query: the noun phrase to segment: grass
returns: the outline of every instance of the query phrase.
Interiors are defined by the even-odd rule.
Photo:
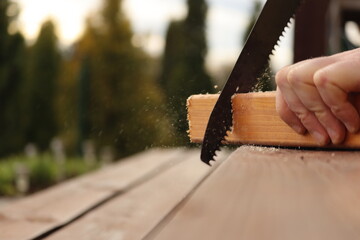
[[[78,176],[98,168],[99,164],[96,163],[92,164],[86,163],[82,158],[68,158],[63,163],[59,163],[49,154],[44,154],[36,157],[28,158],[24,156],[20,156],[12,157],[0,160],[0,196],[14,196],[22,194],[18,187],[24,186],[24,181],[20,181],[17,172],[24,172],[28,179],[27,184],[25,182],[26,193],[31,193],[53,185],[63,180]]]

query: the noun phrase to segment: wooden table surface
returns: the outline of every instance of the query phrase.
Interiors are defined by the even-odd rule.
[[[173,149],[153,149],[131,157],[90,174],[77,178],[4,206],[0,208],[0,239],[10,240],[15,239],[130,239],[207,239],[360,239],[360,153],[356,151],[314,151],[242,146],[228,156],[224,150],[214,167],[210,168],[199,161],[199,150]]]

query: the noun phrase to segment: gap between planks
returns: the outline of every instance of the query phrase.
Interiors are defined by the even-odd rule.
[[[80,240],[85,239],[116,239],[131,240],[142,239],[156,226],[167,218],[166,216],[180,203],[181,203],[196,186],[214,170],[199,161],[199,151],[190,150],[182,155],[183,161],[181,161],[173,167],[160,173],[156,176],[138,187],[132,189],[126,193],[117,197],[70,225],[47,238],[50,240],[74,238]],[[223,159],[227,156],[224,152]]]
[[[226,139],[227,143],[244,144],[252,144],[272,146],[303,147],[320,147],[317,143],[309,134],[301,135],[292,130],[286,123],[281,120],[276,111],[275,92],[258,92],[254,93],[237,94],[232,98],[233,113],[233,130]],[[189,136],[192,142],[198,143],[202,142],[210,114],[219,96],[218,94],[209,94],[207,95],[194,95],[190,97],[187,102],[188,110],[189,132]],[[326,146],[332,148],[352,148],[356,149],[360,148],[360,133],[356,134],[352,134],[348,133],[343,144]]]
[[[82,216],[88,212],[116,196],[123,193],[155,176],[161,172],[174,166],[180,159],[185,150],[179,149],[171,149],[167,150],[159,149],[153,149],[128,158],[105,168],[78,178],[70,180],[58,185],[25,198],[14,202],[0,208],[0,239],[15,240],[34,239],[44,236],[60,228]]]

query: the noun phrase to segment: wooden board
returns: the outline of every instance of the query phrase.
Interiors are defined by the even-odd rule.
[[[310,239],[360,239],[360,152],[324,151],[306,151],[244,146],[236,151],[210,175],[182,207],[178,208],[172,219],[156,229],[145,239],[168,240],[186,239],[191,240],[203,239],[212,240],[225,239],[229,240],[242,239],[266,240],[289,239],[295,240]]]
[[[292,130],[286,123],[281,120],[276,111],[275,102],[275,92],[261,92],[255,93],[238,94],[233,97],[233,130],[229,135],[227,141],[231,143],[252,144],[278,146],[289,146],[318,147],[317,143],[309,134],[301,135]],[[202,142],[209,117],[219,95],[193,95],[188,100],[189,135],[192,142]],[[360,148],[360,133],[356,134],[348,134],[344,143],[340,145],[333,145],[329,147],[348,148]]]
[[[159,174],[145,183],[114,199],[88,214],[88,215],[47,238],[52,240],[59,239],[76,239],[80,240],[97,239],[113,239],[132,240],[141,239],[166,217],[166,215],[174,209],[199,183],[204,177],[210,173],[213,169],[200,162],[199,157],[200,153],[197,149],[182,154],[182,157],[177,164]]]
[[[87,211],[97,206],[103,202],[136,186],[142,183],[173,166],[173,164],[182,159],[182,154],[186,151],[179,149],[153,149],[133,156],[93,173],[69,181],[15,202],[6,205],[0,209],[0,239],[12,240],[31,239],[63,225],[78,217]]]

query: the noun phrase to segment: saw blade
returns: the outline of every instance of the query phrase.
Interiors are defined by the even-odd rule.
[[[232,125],[232,113],[231,98],[236,93],[243,93],[250,92],[257,82],[257,78],[262,72],[268,62],[270,56],[279,38],[290,20],[295,14],[296,10],[304,0],[268,0],[265,4],[253,28],[237,61],[220,95],[210,116],[203,142],[201,154],[201,160],[210,166],[210,161],[214,160],[217,151],[220,147]]]

